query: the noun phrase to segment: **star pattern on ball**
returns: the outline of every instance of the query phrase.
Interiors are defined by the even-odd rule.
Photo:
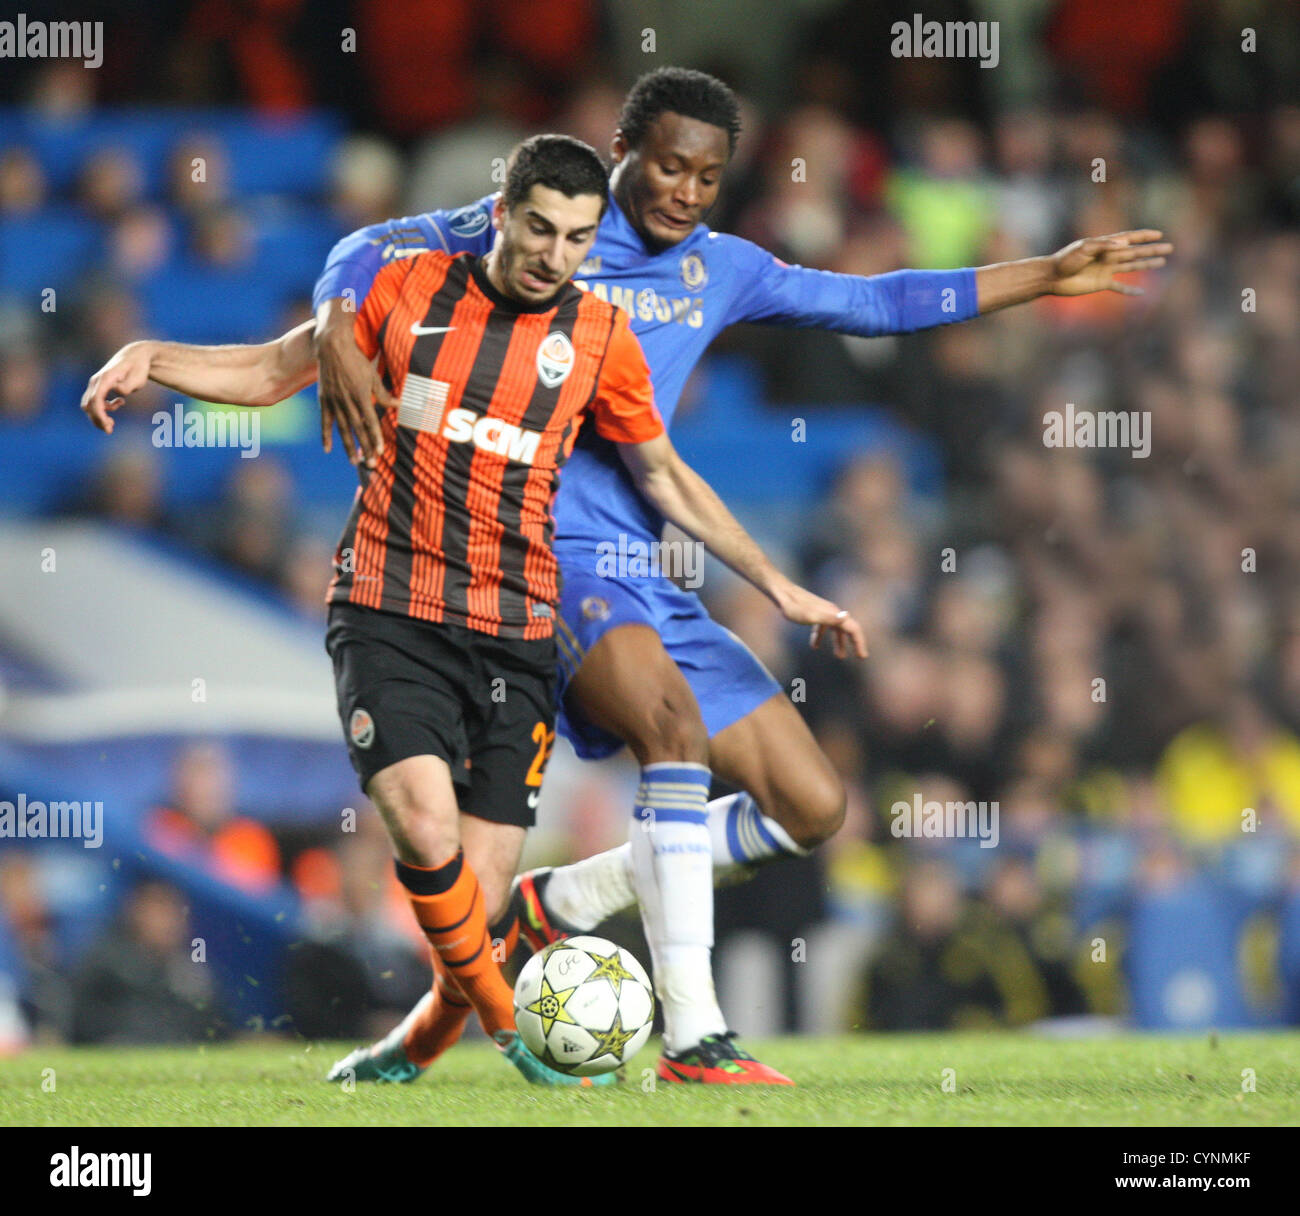
[[[605,977],[612,986],[616,996],[621,996],[621,985],[624,980],[636,982],[636,977],[623,966],[618,950],[607,956],[588,950],[589,957],[598,965],[587,977],[586,983]]]
[[[549,1035],[556,1022],[577,1025],[575,1019],[570,1015],[565,1007],[572,994],[577,990],[577,986],[557,992],[552,989],[548,979],[543,974],[540,994],[536,1000],[526,1006],[527,1011],[537,1014],[543,1022],[543,1035]]]
[[[627,1045],[637,1032],[624,1030],[622,1023],[621,1010],[616,1013],[613,1025],[606,1031],[589,1031],[598,1044],[597,1049],[592,1054],[592,1059],[605,1054],[611,1054],[621,1061]],[[628,974],[627,979],[635,978]]]

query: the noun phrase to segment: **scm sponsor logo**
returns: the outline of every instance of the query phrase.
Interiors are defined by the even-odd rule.
[[[477,415],[472,411],[458,407],[448,413],[441,434],[452,443],[472,443],[481,450],[494,453],[514,462],[531,465],[536,457],[541,437],[539,432],[526,430],[498,418]]]

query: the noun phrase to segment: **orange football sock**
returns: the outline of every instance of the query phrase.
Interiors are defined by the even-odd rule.
[[[419,1066],[426,1067],[432,1063],[460,1038],[472,1006],[454,983],[447,978],[439,957],[434,953],[435,980],[432,987],[433,999],[421,1012],[408,1029],[403,1044],[408,1059]]]
[[[459,1039],[472,1006],[442,963],[435,949],[433,956],[435,975],[433,990],[434,997],[408,1029],[403,1043],[408,1059],[422,1067],[427,1067]],[[519,934],[518,917],[509,912],[506,918],[489,928],[496,960],[503,962],[512,956]]]
[[[406,888],[417,920],[447,975],[472,1004],[484,1029],[490,1036],[501,1030],[515,1031],[512,991],[493,956],[481,889],[473,871],[460,850],[453,859],[442,866],[429,869],[395,862],[399,879]]]

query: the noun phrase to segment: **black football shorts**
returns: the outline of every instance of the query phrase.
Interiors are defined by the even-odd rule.
[[[488,821],[532,827],[544,769],[555,739],[556,646],[553,638],[530,640],[499,638],[457,625],[430,622],[353,605],[331,605],[325,644],[334,664],[339,712],[350,757],[363,791],[376,773],[410,756],[432,754],[444,759],[451,768],[461,810]]]

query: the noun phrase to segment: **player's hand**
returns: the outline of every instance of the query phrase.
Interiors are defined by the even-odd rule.
[[[793,623],[813,626],[809,645],[815,649],[819,647],[826,630],[830,630],[835,656],[842,659],[847,657],[851,648],[858,658],[867,658],[867,647],[860,624],[845,610],[797,585],[790,584],[777,593],[777,602],[784,616]]]
[[[381,426],[375,407],[397,408],[398,402],[387,390],[377,369],[356,345],[351,324],[333,326],[317,341],[318,378],[322,441],[326,453],[332,450],[333,430],[337,428],[346,453],[353,464],[364,462],[369,468],[374,468],[384,447]]]
[[[148,382],[152,358],[151,343],[137,340],[118,350],[104,366],[91,377],[81,399],[81,409],[96,427],[107,434],[114,432],[115,420],[109,415],[124,404],[126,396],[140,389]]]
[[[1072,296],[1107,290],[1129,295],[1143,294],[1143,288],[1121,281],[1116,276],[1165,266],[1166,255],[1173,252],[1173,244],[1161,240],[1163,233],[1158,230],[1132,230],[1107,236],[1077,240],[1049,258],[1049,291],[1056,295]]]

